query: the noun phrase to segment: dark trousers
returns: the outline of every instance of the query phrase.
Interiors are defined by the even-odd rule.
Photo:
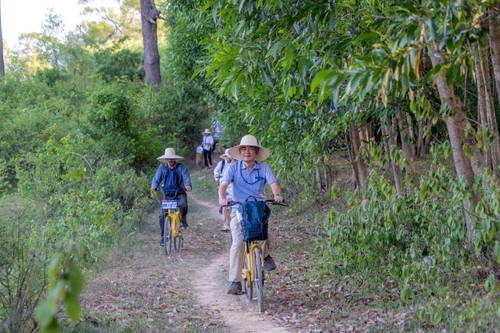
[[[219,140],[214,140],[214,144],[212,149],[211,151],[212,157],[214,153],[215,152],[218,141]]]
[[[181,223],[187,223],[187,215],[188,211],[187,196],[185,193],[180,193],[182,194],[177,194],[177,204],[180,209],[181,217]],[[164,237],[164,230],[165,216],[166,216],[168,212],[162,210],[161,206],[160,205],[159,225],[160,223],[161,233],[161,237]]]
[[[205,166],[208,167],[212,165],[212,161],[211,150],[205,150],[204,148],[203,153]]]

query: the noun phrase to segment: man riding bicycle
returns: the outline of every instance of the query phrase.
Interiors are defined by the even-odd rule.
[[[184,164],[178,162],[184,158],[175,154],[175,150],[172,148],[167,148],[164,155],[157,158],[162,163],[159,167],[151,183],[151,191],[157,191],[158,187],[163,183],[162,189],[165,199],[176,199],[181,213],[181,222],[184,229],[188,227],[186,215],[188,211],[187,196],[186,192],[190,192],[192,188],[189,172]],[[159,220],[161,231],[160,245],[164,245],[164,228],[165,218],[160,207],[160,213]]]
[[[237,146],[230,148],[229,153],[232,157],[239,161],[230,165],[224,172],[218,192],[220,205],[227,205],[228,201],[226,195],[226,190],[229,184],[233,183],[233,201],[244,202],[248,199],[253,200],[266,201],[265,186],[266,184],[270,185],[274,198],[277,203],[283,202],[280,187],[272,171],[268,165],[263,162],[270,154],[269,150],[259,145],[255,137],[251,135],[245,135]],[[235,212],[236,207],[231,214],[231,223],[230,227],[233,242],[230,251],[230,259],[229,280],[231,284],[227,294],[241,294],[242,288],[241,282],[242,276],[244,244],[242,230]],[[276,269],[274,261],[269,254],[270,241],[270,237],[261,245],[264,256],[264,270],[269,271]]]

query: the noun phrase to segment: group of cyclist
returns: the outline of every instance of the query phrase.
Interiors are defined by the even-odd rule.
[[[266,201],[265,184],[270,186],[275,202],[279,203],[283,202],[280,187],[269,165],[264,162],[270,155],[270,151],[260,145],[255,137],[251,135],[245,135],[240,139],[240,144],[226,150],[222,156],[224,163],[220,162],[214,170],[214,177],[219,182],[218,191],[219,202],[221,206],[227,205],[229,200],[244,202],[251,197],[261,201]],[[183,228],[188,228],[186,216],[188,210],[186,192],[191,191],[192,186],[190,176],[186,167],[180,161],[184,158],[176,155],[174,148],[167,148],[164,155],[157,158],[161,163],[152,181],[151,190],[156,192],[162,183],[165,195],[169,195],[173,192],[177,194],[178,205],[181,209],[181,220]],[[236,213],[237,208],[232,207],[230,229],[232,240],[230,255],[229,279],[230,285],[228,294],[238,295],[242,293],[241,274],[243,266],[243,258],[244,244],[242,231]],[[269,236],[268,239],[260,243],[264,254],[264,268],[267,272],[277,269],[273,259],[269,254],[271,240]],[[160,215],[160,225],[162,232],[160,244],[164,242],[162,213]]]

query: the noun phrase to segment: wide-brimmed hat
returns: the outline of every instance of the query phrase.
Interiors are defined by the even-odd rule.
[[[161,156],[156,159],[160,161],[166,163],[168,159],[174,159],[177,161],[184,159],[183,157],[176,155],[174,148],[166,148],[165,151],[164,155]]]
[[[208,128],[206,129],[205,130],[202,134],[211,134],[210,130]]]
[[[230,159],[234,158],[230,155],[229,150],[231,149],[226,149],[224,153],[219,156],[222,158],[232,158]]]
[[[243,160],[240,151],[240,147],[245,146],[251,146],[258,147],[259,151],[256,157],[257,162],[263,161],[269,157],[270,153],[269,149],[266,148],[259,145],[256,138],[252,135],[246,135],[241,138],[240,144],[229,149],[228,154],[233,158],[239,160]]]

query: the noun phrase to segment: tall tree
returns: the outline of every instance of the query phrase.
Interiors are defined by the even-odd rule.
[[[161,84],[160,64],[160,60],[158,48],[157,21],[160,17],[161,12],[157,9],[153,0],[140,0],[141,8],[142,31],[144,52],[144,63],[146,79],[147,82],[156,87]]]
[[[1,11],[1,1],[0,4],[0,77],[3,77],[5,74],[5,69],[3,53],[3,40],[2,27],[2,23],[1,16],[2,18]]]

